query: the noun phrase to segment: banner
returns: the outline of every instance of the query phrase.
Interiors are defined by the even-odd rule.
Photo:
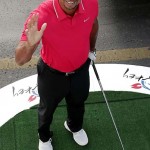
[[[96,67],[104,90],[107,91],[126,91],[135,92],[139,93],[150,94],[150,68],[148,67],[139,66],[122,64],[97,64]],[[95,74],[92,67],[90,69],[90,79],[91,83],[90,91],[99,91],[100,89],[99,85],[96,78]]]
[[[150,94],[150,68],[148,67],[139,66],[122,64],[96,64],[96,67],[104,90],[107,91],[126,91],[135,92],[139,93]],[[39,104],[39,97],[37,89],[37,74],[36,74],[20,80],[19,80],[0,89],[0,127],[17,114],[22,111],[30,108],[35,105]],[[94,72],[92,66],[90,66],[90,92],[96,91],[100,91],[101,89],[100,88]]]

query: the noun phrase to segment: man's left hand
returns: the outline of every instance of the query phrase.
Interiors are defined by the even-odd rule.
[[[90,51],[88,57],[89,58],[93,61],[97,60],[96,59],[96,53],[94,51]]]

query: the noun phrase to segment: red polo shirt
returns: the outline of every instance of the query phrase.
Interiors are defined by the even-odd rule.
[[[47,0],[42,3],[32,12],[31,13],[24,26],[24,29],[21,38],[22,42],[23,41],[27,40],[27,38],[24,31],[25,31],[27,22],[33,13],[39,13],[38,28],[40,29],[42,24],[46,22],[47,23],[47,27],[45,31],[44,32],[42,39],[42,46],[40,54],[44,62],[51,67],[60,71],[65,72],[70,72],[78,68],[87,60],[89,51],[90,49],[90,34],[94,20],[97,18],[98,14],[98,4],[97,0],[81,0],[81,1],[77,10],[73,17],[70,16],[64,13],[64,12],[60,6],[58,0]]]

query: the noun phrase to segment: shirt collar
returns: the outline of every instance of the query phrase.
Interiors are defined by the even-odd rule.
[[[58,20],[62,20],[66,18],[67,16],[62,9],[59,3],[59,0],[53,0],[53,6],[56,16]],[[83,1],[81,0],[80,4],[79,2],[79,7],[76,13],[80,13],[81,14],[85,12],[85,7],[84,9]]]

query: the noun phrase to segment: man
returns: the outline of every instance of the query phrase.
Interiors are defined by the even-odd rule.
[[[95,49],[95,45],[97,37],[98,27],[98,23],[97,19],[98,13],[98,4],[97,0],[46,0],[39,5],[36,9],[32,11],[25,24],[21,39],[16,49],[15,54],[15,60],[18,65],[22,65],[26,63],[31,60],[32,56],[38,45],[42,39],[42,47],[40,53],[41,57],[37,65],[38,79],[38,90],[40,98],[40,103],[38,109],[38,117],[39,125],[38,129],[39,139],[39,150],[53,150],[52,143],[51,144],[52,133],[50,130],[50,126],[52,122],[54,112],[60,101],[65,98],[67,106],[67,120],[64,124],[65,128],[73,134],[73,137],[76,143],[82,146],[86,145],[88,142],[88,138],[86,133],[82,127],[83,123],[84,111],[84,103],[88,96],[89,92],[89,69],[90,61],[95,59],[93,52]]]

